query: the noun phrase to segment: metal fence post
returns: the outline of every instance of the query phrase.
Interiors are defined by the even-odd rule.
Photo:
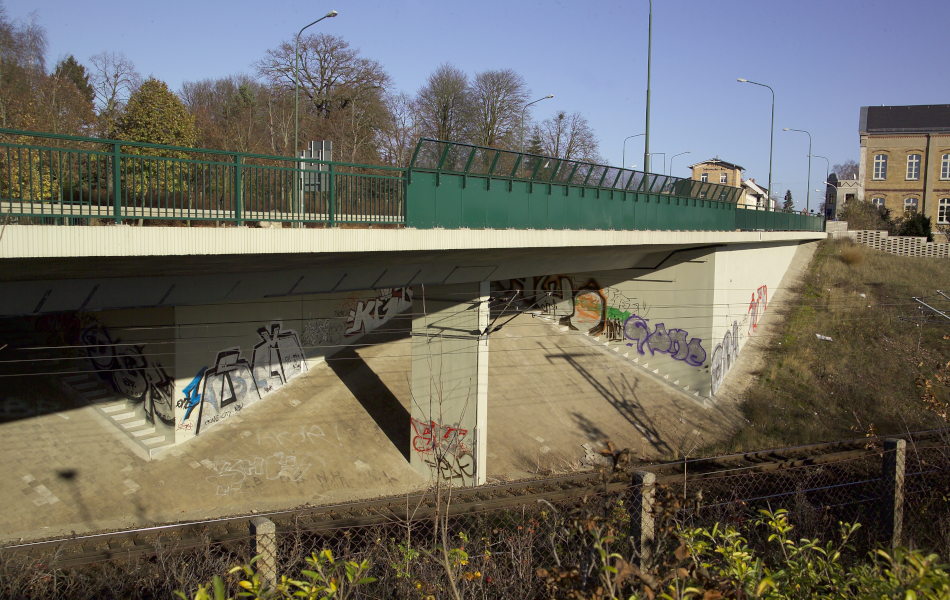
[[[882,477],[885,489],[884,503],[882,507],[883,513],[884,534],[890,537],[889,543],[891,548],[901,545],[902,532],[906,444],[905,439],[885,439],[884,446]]]
[[[653,472],[635,471],[632,482],[635,487],[639,487],[639,493],[632,498],[633,504],[631,511],[632,538],[639,541],[640,565],[641,570],[647,569],[652,555],[655,542],[655,523],[654,510],[656,489],[655,484],[656,477]]]
[[[272,521],[264,517],[255,517],[250,520],[250,531],[252,538],[252,554],[260,556],[255,565],[256,569],[260,574],[265,587],[275,588],[277,583],[277,561],[276,526]]]
[[[242,169],[241,156],[235,153],[234,160],[234,181],[233,185],[234,201],[233,210],[237,226],[243,225],[242,214],[243,205],[242,190]]]
[[[121,211],[121,170],[120,166],[121,156],[121,145],[115,142],[113,150],[113,190],[114,212],[115,224],[121,224],[122,220]]]
[[[333,227],[335,223],[335,192],[336,188],[335,171],[335,167],[333,163],[330,163],[329,168],[329,179],[328,210],[329,227]]]

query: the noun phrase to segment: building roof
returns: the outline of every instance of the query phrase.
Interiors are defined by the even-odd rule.
[[[883,106],[869,106],[861,107],[859,129],[859,133],[892,132],[907,132],[950,131],[950,104],[937,105]]]
[[[751,179],[747,179],[742,181],[742,186],[749,188],[754,194],[765,196],[767,195],[766,189],[762,187],[757,184]]]
[[[745,169],[739,165],[722,160],[717,157],[716,158],[710,159],[688,166],[691,169],[700,165],[709,164],[726,167],[726,168],[743,170],[744,172]]]

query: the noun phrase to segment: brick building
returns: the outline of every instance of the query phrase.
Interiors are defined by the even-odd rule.
[[[869,106],[860,108],[860,149],[858,197],[886,207],[896,214],[907,212],[920,212],[931,218],[932,225],[950,225],[950,104],[940,105],[891,106]]]

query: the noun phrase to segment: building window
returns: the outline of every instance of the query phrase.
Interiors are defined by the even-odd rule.
[[[873,179],[878,180],[882,180],[886,179],[887,163],[887,155],[879,154],[874,157],[874,164]]]
[[[950,179],[950,154],[942,154],[941,171],[941,179],[945,180]]]
[[[705,172],[701,174],[701,182],[705,182],[704,183],[708,182],[708,173]]]
[[[720,174],[720,183],[724,184],[727,183],[727,173],[724,172]]]
[[[920,163],[921,155],[917,154],[912,154],[907,156],[907,169],[906,180],[915,180],[919,179],[920,171]]]
[[[880,197],[877,197],[872,199],[872,204],[877,207],[882,208],[885,206],[885,199]]]
[[[918,199],[914,198],[906,198],[904,201],[904,211],[911,213],[917,213]]]
[[[950,224],[950,198],[944,198],[939,200],[937,222],[939,224]]]

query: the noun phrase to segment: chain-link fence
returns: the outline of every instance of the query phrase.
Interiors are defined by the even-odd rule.
[[[501,508],[507,498],[489,491],[476,502],[442,489],[436,502],[430,497],[366,517],[370,525],[335,527],[332,520],[301,514],[295,521],[279,524],[275,550],[277,573],[298,578],[310,554],[329,549],[336,558],[371,562],[370,575],[378,581],[356,590],[356,598],[448,598],[453,584],[462,598],[520,599],[549,596],[554,578],[574,578],[581,588],[598,575],[598,543],[632,562],[645,559],[641,551],[648,548],[654,557],[674,552],[684,528],[731,526],[740,531],[756,554],[767,558],[776,548],[767,539],[770,532],[759,523],[763,511],[787,510],[794,538],[836,539],[842,522],[862,524],[850,541],[856,561],[876,546],[890,546],[896,530],[901,545],[939,553],[946,560],[950,546],[950,445],[910,445],[905,448],[875,447],[833,460],[814,459],[740,467],[696,475],[661,474],[653,485],[636,484],[638,473],[615,472],[601,485],[527,496]],[[176,552],[172,542],[160,547],[156,556],[62,570],[49,566],[54,561],[0,553],[0,590],[8,597],[135,598],[166,597],[174,589],[191,591],[217,573],[236,594],[238,575],[225,576],[230,566],[246,562],[265,549],[246,542],[216,544],[209,542],[198,551]],[[641,547],[646,528],[655,541]]]

